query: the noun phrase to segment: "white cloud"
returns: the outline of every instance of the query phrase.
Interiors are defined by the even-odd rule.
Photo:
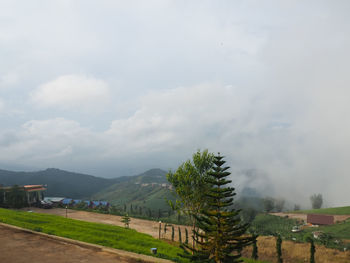
[[[2,112],[4,110],[5,106],[5,102],[0,98],[0,112]]]
[[[109,102],[110,91],[106,81],[83,75],[64,75],[42,85],[31,93],[31,101],[41,107],[56,107],[62,109],[79,109],[83,108],[87,109],[91,108],[93,109],[100,108]]]
[[[12,72],[10,72],[5,74],[4,74],[0,76],[0,89],[7,88],[12,86],[18,83],[19,81],[19,77],[16,73]]]

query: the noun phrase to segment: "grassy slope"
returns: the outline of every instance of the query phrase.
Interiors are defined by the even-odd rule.
[[[157,256],[160,257],[176,261],[180,261],[180,260],[177,254],[181,252],[180,248],[170,245],[163,241],[154,238],[149,235],[141,233],[131,229],[126,229],[121,227],[103,224],[92,223],[51,215],[25,212],[21,211],[15,211],[4,209],[0,209],[0,220],[5,223],[25,228],[50,234],[69,238],[86,242],[124,250],[152,256],[149,249],[153,247],[158,247],[158,252]]]
[[[129,177],[129,179],[123,182],[112,185],[93,195],[92,199],[103,200],[108,200],[111,204],[119,206],[121,209],[126,204],[128,208],[132,205],[157,211],[160,209],[163,211],[171,210],[166,201],[175,199],[170,190],[162,187],[158,184],[167,183],[166,172],[158,169],[153,169],[140,175]],[[158,183],[152,187],[151,183]],[[150,184],[147,186],[142,186],[142,184]]]
[[[289,212],[292,213],[300,213],[307,214],[305,213],[320,214],[338,215],[350,215],[350,206],[346,206],[346,207],[325,208],[321,209],[305,210],[301,210]]]

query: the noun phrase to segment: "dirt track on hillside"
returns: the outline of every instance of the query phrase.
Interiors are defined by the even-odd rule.
[[[125,226],[121,221],[123,219],[119,216],[112,215],[87,212],[83,211],[71,210],[67,210],[67,215],[69,218],[92,222],[102,223],[115,225],[120,226]],[[153,237],[158,238],[159,236],[159,223],[154,221],[147,220],[141,219],[131,218],[130,224],[130,228],[135,229],[136,231],[152,235]],[[50,214],[59,215],[65,217],[66,213],[66,210],[59,208],[48,209],[30,208],[33,212]],[[178,239],[178,227],[182,228],[181,229],[182,234],[182,238],[184,241],[185,233],[185,228],[187,228],[190,235],[191,231],[191,228],[180,225],[174,225],[175,229],[175,241],[179,240]],[[161,238],[171,239],[171,227],[167,227],[167,231],[168,232],[164,233],[164,223],[162,223],[161,230]]]
[[[64,263],[71,262],[94,263],[120,263],[127,263],[142,262],[144,261],[128,257],[128,252],[120,251],[117,253],[112,253],[101,250],[97,248],[87,247],[81,246],[58,240],[38,234],[20,230],[0,225],[0,262],[19,263],[35,262],[38,263]],[[141,259],[142,255],[136,255]]]

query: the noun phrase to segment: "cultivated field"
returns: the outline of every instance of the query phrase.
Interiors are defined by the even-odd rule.
[[[310,248],[309,244],[305,243],[296,243],[292,241],[283,241],[282,246],[283,263],[303,263],[309,262]],[[325,248],[324,246],[320,246],[316,245],[316,249],[315,260],[318,263],[350,263],[350,251],[344,252],[333,249]],[[275,237],[258,237],[258,243],[259,259],[264,260],[271,262],[277,262],[276,251],[276,241]],[[250,257],[252,248],[250,247],[244,250],[243,256]]]

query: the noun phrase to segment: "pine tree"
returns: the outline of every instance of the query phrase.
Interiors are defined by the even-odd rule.
[[[126,212],[125,216],[123,216],[121,222],[123,222],[125,227],[125,228],[129,228],[130,218]]]
[[[185,244],[182,247],[185,251],[184,257],[188,258],[192,261],[199,262],[214,262],[218,263],[229,262],[241,262],[241,250],[246,246],[251,244],[254,239],[250,236],[244,236],[249,224],[242,224],[239,215],[240,210],[233,209],[234,188],[225,186],[233,181],[225,179],[231,174],[227,171],[230,167],[222,167],[224,164],[223,157],[219,155],[214,157],[214,165],[211,172],[208,172],[209,176],[206,180],[210,187],[206,195],[207,206],[201,210],[200,214],[195,214],[196,225],[200,230],[193,230],[195,242],[198,244],[193,248]]]

